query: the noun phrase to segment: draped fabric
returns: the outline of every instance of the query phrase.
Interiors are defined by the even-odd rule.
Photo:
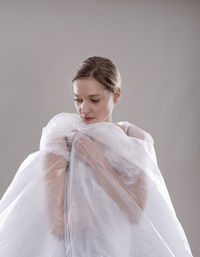
[[[11,183],[0,201],[0,256],[5,257],[131,257],[188,257],[192,255],[185,233],[176,215],[166,186],[158,166],[154,146],[154,141],[151,135],[128,121],[122,121],[117,123],[126,127],[126,133],[118,126],[111,122],[100,122],[85,124],[76,113],[59,113],[53,117],[43,129],[38,151],[31,154],[22,162]]]

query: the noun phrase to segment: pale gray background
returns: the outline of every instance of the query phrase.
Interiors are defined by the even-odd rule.
[[[89,56],[98,55],[111,58],[118,67],[121,73],[123,94],[114,111],[113,121],[127,120],[148,131],[153,136],[159,166],[164,178],[178,217],[184,229],[194,255],[200,257],[199,238],[200,224],[199,220],[200,207],[199,203],[200,189],[200,177],[199,173],[200,161],[200,121],[199,117],[200,109],[198,100],[200,95],[199,85],[200,63],[199,53],[200,47],[200,1],[188,0],[165,0],[111,1],[107,0],[95,1],[66,1],[62,0],[48,1],[39,0],[25,1],[0,1],[0,82],[1,90],[0,99],[1,131],[0,135],[1,149],[1,184],[0,193],[3,194],[11,182],[21,162],[31,153],[38,150],[42,127],[56,114],[62,112],[75,112],[71,91],[71,78],[80,62]]]

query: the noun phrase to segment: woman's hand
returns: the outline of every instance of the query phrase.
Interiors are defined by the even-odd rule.
[[[93,168],[99,163],[103,163],[105,160],[105,159],[102,153],[100,144],[98,142],[93,139],[91,139],[87,136],[86,135],[82,135],[75,143],[75,147],[77,156],[83,161],[87,164]]]

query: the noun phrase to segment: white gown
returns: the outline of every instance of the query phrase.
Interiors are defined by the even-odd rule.
[[[59,113],[53,117],[43,129],[40,144],[39,150],[29,155],[21,164],[13,180],[0,201],[0,257],[162,257],[191,257],[192,255],[185,233],[177,217],[164,181],[157,163],[152,136],[147,132],[127,121],[118,122],[126,127],[126,134],[121,128],[110,122],[101,122],[86,124],[75,113]],[[92,150],[91,145],[86,144],[83,138],[87,138],[99,145],[105,161],[99,157],[98,152]]]

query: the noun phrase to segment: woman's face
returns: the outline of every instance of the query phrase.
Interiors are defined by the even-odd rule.
[[[112,121],[112,112],[114,105],[114,94],[111,92],[105,89],[103,85],[95,79],[91,77],[87,77],[89,78],[84,78],[78,79],[73,82],[73,93],[75,106],[78,114],[83,120],[86,123],[93,123],[103,121]]]

